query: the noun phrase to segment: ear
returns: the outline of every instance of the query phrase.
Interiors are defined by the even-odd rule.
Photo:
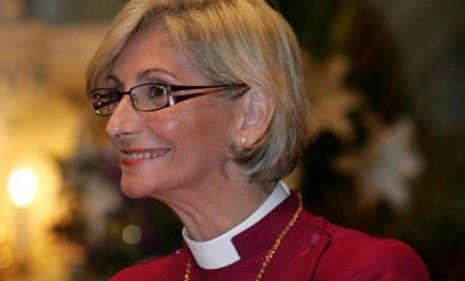
[[[260,89],[252,88],[240,98],[239,105],[239,109],[237,121],[237,125],[238,133],[236,143],[241,148],[247,148],[251,147],[263,138],[271,122],[275,109],[275,104],[274,100]]]

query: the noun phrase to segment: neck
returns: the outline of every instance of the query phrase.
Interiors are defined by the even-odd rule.
[[[217,181],[209,180],[209,182],[200,186],[191,186],[163,198],[159,198],[171,208],[181,220],[184,226],[193,240],[200,241],[204,241],[212,239],[224,233],[238,225],[255,211],[265,200],[269,192],[275,183],[268,185],[263,185],[252,183],[240,176],[238,180],[226,180]]]

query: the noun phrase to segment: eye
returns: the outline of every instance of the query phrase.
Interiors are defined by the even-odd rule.
[[[94,101],[103,101],[107,102],[113,100],[118,100],[118,91],[113,89],[103,89],[95,91],[91,95],[91,99]]]
[[[151,85],[149,89],[148,99],[157,99],[164,96],[166,92],[166,90],[164,86],[158,85]]]
[[[92,93],[91,96],[92,101],[93,100],[97,100],[101,98],[101,97],[100,93]]]

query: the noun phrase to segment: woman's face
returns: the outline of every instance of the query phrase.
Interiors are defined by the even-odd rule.
[[[131,197],[151,196],[158,197],[166,196],[167,192],[188,188],[200,187],[204,184],[220,181],[225,175],[225,169],[231,161],[226,158],[225,147],[233,141],[234,102],[213,94],[193,98],[160,110],[149,112],[142,112],[134,109],[128,96],[124,96],[108,121],[106,130],[121,158],[122,175],[121,184],[124,193]],[[186,56],[177,50],[166,32],[161,28],[152,28],[134,37],[120,55],[106,80],[108,86],[124,91],[142,83],[161,82],[176,85],[206,85],[211,84],[193,68]]]

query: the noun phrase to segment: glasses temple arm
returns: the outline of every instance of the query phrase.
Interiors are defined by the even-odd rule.
[[[247,84],[243,83],[234,83],[236,84],[232,84],[212,85],[207,85],[201,86],[203,85],[195,86],[173,85],[170,86],[170,90],[172,91],[191,90],[200,89],[219,88],[238,88],[247,87]]]

